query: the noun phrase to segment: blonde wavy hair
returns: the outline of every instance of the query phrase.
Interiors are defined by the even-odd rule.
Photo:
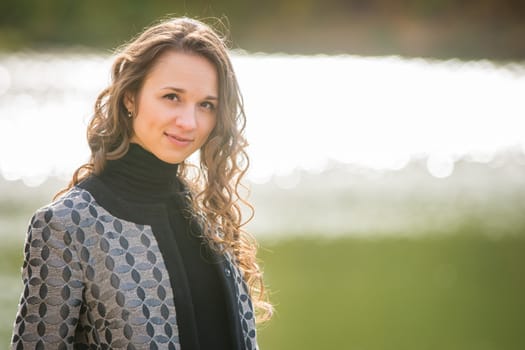
[[[146,29],[136,38],[119,49],[112,66],[111,84],[99,94],[95,104],[94,114],[87,128],[87,140],[92,153],[89,161],[76,170],[67,188],[57,193],[58,197],[91,174],[100,174],[104,168],[107,160],[118,159],[127,153],[133,132],[133,124],[124,103],[126,96],[138,96],[146,76],[155,64],[158,57],[167,50],[197,54],[209,60],[217,70],[219,85],[219,98],[216,126],[200,150],[200,163],[195,167],[185,161],[179,165],[178,176],[191,191],[193,211],[205,219],[203,233],[213,248],[219,247],[233,256],[242,271],[255,307],[258,322],[265,321],[271,317],[272,311],[264,285],[261,270],[256,261],[257,245],[255,239],[241,227],[254,216],[252,206],[240,195],[241,181],[247,170],[250,161],[245,151],[247,143],[243,135],[246,121],[241,93],[227,50],[226,40],[209,26],[198,20],[184,17],[164,20]],[[242,221],[241,205],[245,205],[252,214],[246,222]]]

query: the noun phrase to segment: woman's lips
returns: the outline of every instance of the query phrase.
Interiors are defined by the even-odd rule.
[[[186,146],[193,142],[193,139],[179,136],[178,135],[165,132],[164,135],[167,136],[168,140],[173,143],[180,146]]]

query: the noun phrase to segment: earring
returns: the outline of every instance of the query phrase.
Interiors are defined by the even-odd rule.
[[[128,118],[132,118],[133,116],[132,112],[130,111],[128,111],[128,115],[127,113]]]

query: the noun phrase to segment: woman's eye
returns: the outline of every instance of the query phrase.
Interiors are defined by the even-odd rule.
[[[209,102],[204,102],[200,104],[202,105],[201,106],[212,111],[216,110],[215,109],[215,105],[213,103]]]
[[[177,94],[173,93],[168,94],[164,95],[164,99],[165,98],[169,100],[178,100],[178,98]]]

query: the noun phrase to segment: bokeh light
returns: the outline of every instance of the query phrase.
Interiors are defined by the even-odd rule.
[[[454,167],[454,159],[466,156],[488,162],[494,153],[504,148],[524,144],[525,108],[521,102],[525,84],[525,68],[519,64],[498,65],[486,60],[467,62],[456,60],[441,61],[392,57],[263,55],[234,52],[233,59],[244,95],[248,120],[247,135],[250,142],[249,151],[252,159],[249,177],[254,183],[264,183],[274,178],[286,188],[300,182],[293,173],[296,169],[319,173],[330,163],[335,162],[379,170],[400,170],[415,157],[426,154],[428,173],[439,178],[450,176]],[[97,94],[108,82],[111,56],[95,54],[53,54],[22,53],[2,56],[0,60],[0,88],[1,154],[0,171],[7,180],[22,178],[34,186],[50,175],[66,177],[89,156],[84,130]],[[47,157],[34,157],[35,150],[46,151]],[[51,156],[59,152],[61,157]]]

